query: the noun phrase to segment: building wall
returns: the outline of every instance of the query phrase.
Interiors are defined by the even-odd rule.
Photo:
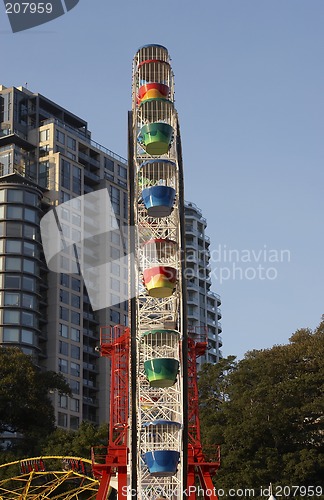
[[[37,248],[37,257],[23,256],[3,257],[1,261],[0,278],[6,284],[13,271],[18,280],[28,282],[28,265],[35,260],[35,300],[28,310],[22,305],[28,295],[13,288],[10,292],[0,289],[0,341],[6,345],[20,345],[26,353],[32,353],[36,363],[42,368],[61,372],[69,383],[73,393],[72,397],[53,395],[57,423],[59,427],[76,429],[83,420],[99,423],[108,422],[109,406],[109,393],[108,386],[109,364],[107,359],[99,357],[99,325],[127,324],[127,311],[124,305],[93,311],[81,276],[71,269],[70,249],[60,256],[63,273],[56,273],[48,270],[44,262],[39,231],[39,218],[52,208],[84,194],[108,188],[117,220],[120,225],[126,225],[128,214],[127,165],[125,160],[92,140],[85,121],[39,94],[35,94],[24,88],[6,88],[0,85],[0,201],[0,222],[3,226],[3,233],[0,245],[6,250],[11,236],[13,222],[6,220],[9,208],[8,192],[36,192],[38,197],[35,222],[26,221],[23,217],[31,217],[26,199],[21,203],[22,215],[14,223],[18,228],[17,246],[27,244],[28,238],[24,236],[24,226],[34,225],[37,233],[34,240]],[[80,228],[79,211],[65,213],[71,220],[60,220],[63,234],[78,239],[78,234],[87,227]],[[128,285],[127,269],[114,267],[113,272],[118,275],[109,278],[117,296]],[[122,242],[115,237],[112,243],[116,255],[123,253]],[[86,214],[85,223],[92,227],[91,214]],[[33,314],[33,327],[23,323],[30,320]],[[18,266],[19,270],[12,271],[10,266]],[[21,326],[15,326],[18,316]],[[19,304],[19,308],[14,303],[15,299]],[[82,253],[82,245],[77,245]],[[18,202],[16,210],[20,213]]]
[[[220,335],[221,329],[221,312],[219,308],[221,304],[220,296],[211,290],[210,245],[210,238],[206,235],[207,221],[203,216],[201,211],[193,202],[185,202],[185,209],[186,237],[186,266],[187,290],[188,314],[188,322],[189,328],[195,335],[203,335],[207,334],[208,340],[208,348],[206,354],[197,359],[199,367],[205,362],[214,363],[218,362],[222,355],[220,348],[222,344]]]

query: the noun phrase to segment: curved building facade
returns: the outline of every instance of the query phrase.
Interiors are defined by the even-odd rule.
[[[0,183],[0,296],[1,300],[0,309],[0,342],[7,345],[18,346],[27,354],[32,355],[35,362],[39,365],[39,360],[42,353],[41,342],[41,326],[40,315],[41,310],[43,279],[40,271],[41,265],[40,257],[41,253],[41,245],[39,229],[39,222],[41,214],[40,206],[42,194],[38,188],[27,182],[22,182],[22,177],[10,174]]]

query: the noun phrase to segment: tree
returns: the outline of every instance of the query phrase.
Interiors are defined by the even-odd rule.
[[[242,361],[235,363],[232,358],[223,361],[219,367],[206,366],[200,378],[201,396],[201,417],[203,434],[208,443],[221,443],[222,464],[217,477],[217,486],[225,489],[234,488],[254,488],[256,492],[270,483],[285,485],[302,485],[308,487],[320,485],[324,474],[324,322],[313,332],[306,329],[298,330],[290,339],[290,344],[275,346],[270,349],[249,352]],[[297,493],[293,498],[299,498]]]
[[[1,347],[0,352],[0,433],[8,432],[21,434],[22,438],[16,444],[21,453],[33,454],[37,452],[41,438],[54,430],[55,426],[54,410],[49,397],[49,390],[57,390],[62,394],[70,394],[70,389],[62,375],[51,371],[41,372],[33,363],[31,357],[27,356],[17,348]]]
[[[67,431],[63,429],[57,429],[44,440],[42,444],[41,451],[42,455],[72,456],[91,459],[91,447],[94,446],[107,445],[108,435],[108,425],[104,424],[98,427],[88,422],[82,422],[78,430],[76,431]]]

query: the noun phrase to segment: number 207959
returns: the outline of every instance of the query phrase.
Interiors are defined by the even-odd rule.
[[[53,6],[51,2],[43,3],[25,2],[19,3],[6,3],[5,5],[7,14],[51,14],[53,10]]]

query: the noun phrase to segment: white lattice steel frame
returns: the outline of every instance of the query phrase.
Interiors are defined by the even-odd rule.
[[[159,46],[148,46],[139,50],[133,61],[133,122],[135,181],[135,192],[134,207],[137,236],[135,245],[137,297],[136,302],[137,374],[136,386],[137,390],[137,448],[138,452],[137,473],[137,500],[153,500],[162,493],[170,500],[182,499],[182,454],[183,396],[181,359],[182,323],[181,313],[182,307],[181,256],[180,222],[178,202],[179,196],[179,188],[177,158],[177,114],[174,108],[174,81],[167,50]],[[170,347],[166,348],[165,353],[180,361],[180,369],[175,384],[170,387],[152,387],[148,381],[144,368],[144,361],[150,355],[157,354],[153,342],[152,346],[147,345],[148,339],[143,340],[143,333],[155,329],[170,329],[177,330],[178,334]],[[145,247],[145,242],[154,239],[167,239],[175,242],[174,253],[169,253],[160,265],[167,265],[177,270],[177,279],[174,293],[168,298],[155,298],[150,296],[143,285],[143,271],[154,264],[152,257]],[[181,427],[174,433],[162,432],[159,437],[161,449],[173,449],[181,453],[177,473],[170,477],[156,477],[150,474],[142,456],[150,448],[143,425],[160,419],[179,423]],[[148,166],[141,171],[142,162],[154,159],[157,163],[160,158],[173,161],[175,166],[162,174],[167,178],[166,184],[176,190],[174,208],[169,216],[157,218],[149,216],[142,200],[142,190],[146,181],[145,176],[156,184],[160,177],[161,166]],[[158,158],[148,155],[137,142],[141,127],[150,122],[162,122],[170,124],[175,132],[169,151]],[[138,105],[138,92],[143,80],[154,78],[161,79],[152,81],[168,84],[169,88],[168,100],[150,100]]]

